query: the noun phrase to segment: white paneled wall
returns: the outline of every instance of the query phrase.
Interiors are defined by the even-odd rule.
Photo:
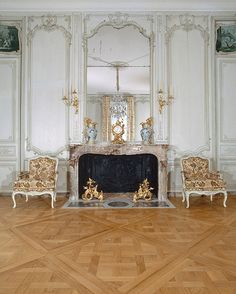
[[[0,57],[0,126],[0,192],[6,192],[11,189],[12,183],[16,176],[16,172],[19,168],[20,164],[19,147],[20,143],[19,139],[20,129],[20,104],[19,99],[20,95],[19,90],[19,79],[20,75],[19,66],[19,57]]]
[[[59,172],[58,191],[63,192],[68,191],[67,182],[67,164],[68,152],[67,152],[69,140],[69,117],[68,108],[62,103],[62,96],[71,94],[71,37],[71,17],[61,17],[55,16],[37,17],[27,18],[28,25],[27,38],[27,54],[26,58],[27,66],[27,76],[26,87],[25,106],[24,113],[25,121],[24,138],[26,145],[25,150],[22,150],[22,155],[26,160],[34,155],[46,154],[59,157],[60,161],[59,166]]]
[[[82,142],[83,118],[85,113],[86,79],[85,40],[82,32],[92,33],[95,27],[108,18],[108,14],[95,12],[90,15],[78,12],[44,16],[43,14],[31,12],[31,16],[21,15],[23,25],[22,34],[22,55],[0,54],[0,192],[10,192],[16,172],[27,167],[28,158],[40,154],[49,154],[60,158],[59,167],[58,192],[68,192],[68,144]],[[215,24],[217,14],[182,13],[154,12],[147,15],[143,13],[128,16],[150,34],[154,34],[152,56],[152,87],[151,91],[153,120],[158,123],[155,127],[156,140],[170,144],[169,157],[169,191],[177,192],[181,190],[180,166],[179,161],[182,156],[190,153],[209,156],[215,166],[223,172],[227,181],[229,190],[236,191],[236,185],[236,54],[215,54]],[[157,93],[159,81],[163,82],[165,94],[171,84],[175,98],[173,104],[165,108],[161,115],[158,110]],[[80,102],[79,114],[75,114],[73,108],[69,109],[61,101],[62,95],[70,95],[74,88],[78,90]],[[101,110],[94,109],[97,104],[91,102],[91,109],[98,117],[102,116]],[[137,104],[138,114],[145,110],[146,104]],[[225,13],[225,19],[229,18],[230,13]],[[220,20],[224,19],[224,15],[220,14]],[[136,139],[140,132],[136,130]]]
[[[212,152],[210,144],[211,124],[210,120],[212,115],[212,111],[209,107],[211,98],[209,95],[208,61],[209,49],[208,17],[204,16],[196,16],[190,15],[169,16],[167,19],[167,47],[168,73],[170,82],[173,86],[175,99],[169,114],[169,139],[170,147],[169,168],[170,172],[169,191],[179,191],[182,185],[181,180],[179,162],[180,157],[191,153],[196,155],[205,152],[207,155],[212,157]]]
[[[217,115],[218,133],[217,131],[218,139],[218,168],[223,171],[229,189],[235,191],[236,187],[236,119],[235,111],[236,107],[236,56],[230,55],[226,56],[223,54],[216,56],[217,66]]]

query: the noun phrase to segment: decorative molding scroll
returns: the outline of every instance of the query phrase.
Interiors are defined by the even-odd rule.
[[[211,139],[209,138],[208,142],[204,145],[200,146],[197,148],[193,150],[182,150],[177,147],[178,146],[173,146],[169,145],[169,151],[174,153],[178,158],[188,155],[200,156],[204,156],[204,152],[210,151],[211,150],[211,146],[210,145]]]
[[[189,31],[194,29],[195,21],[195,17],[194,15],[184,14],[186,15],[181,15],[179,16],[181,27],[182,25],[183,30]]]
[[[187,32],[191,31],[192,30],[199,30],[207,46],[209,45],[209,34],[208,27],[204,28],[200,25],[195,23],[195,17],[194,15],[184,14],[185,15],[180,15],[179,18],[180,25],[175,24],[171,27],[169,29],[168,27],[165,35],[166,41],[168,44],[174,32],[178,30],[183,30]]]
[[[136,22],[132,20],[129,20],[129,15],[118,12],[117,13],[108,15],[108,20],[106,19],[101,22],[93,29],[88,33],[88,32],[84,34],[84,41],[86,44],[86,40],[94,36],[99,30],[101,28],[104,26],[111,26],[116,29],[121,29],[127,26],[133,26],[139,30],[139,31],[144,37],[152,39],[153,35],[152,32],[149,36],[147,32],[147,31]]]
[[[63,154],[66,151],[68,151],[68,145],[61,147],[57,150],[55,152],[49,151],[44,151],[32,145],[30,139],[28,138],[26,138],[26,150],[29,152],[33,151],[34,155],[38,155],[42,156],[46,155],[54,157],[56,157]]]
[[[28,25],[29,31],[27,35],[27,39],[28,45],[29,45],[36,32],[39,30],[44,30],[48,32],[56,31],[57,30],[61,31],[64,35],[67,41],[71,44],[72,34],[66,29],[62,25],[58,25],[57,22],[57,16],[53,15],[47,15],[45,16],[41,16],[41,24],[37,24],[33,29],[30,29],[30,22],[31,24],[34,20],[34,18],[30,17],[28,20]],[[66,20],[67,22],[69,21],[67,20]]]
[[[65,22],[67,22],[68,26],[68,28],[70,31],[72,27],[71,26],[72,21],[71,20],[71,16],[66,15],[64,18]]]

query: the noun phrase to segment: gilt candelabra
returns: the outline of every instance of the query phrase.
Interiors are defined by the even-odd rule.
[[[78,114],[79,106],[79,101],[78,94],[76,90],[72,91],[71,97],[64,95],[62,99],[65,105],[74,107],[75,109],[75,114]]]
[[[165,99],[165,95],[162,89],[161,88],[158,92],[158,96],[159,110],[160,114],[162,114],[163,110],[164,107],[171,104],[172,103],[174,98],[173,95],[174,94],[169,94]]]

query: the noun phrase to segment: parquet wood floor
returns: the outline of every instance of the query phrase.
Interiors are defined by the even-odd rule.
[[[27,204],[22,197],[17,197],[17,207],[13,210],[10,196],[0,196],[0,294],[40,294],[44,293],[73,294],[117,294],[121,293],[166,294],[236,294],[236,195],[229,196],[227,209],[222,206],[222,197],[216,196],[211,204],[208,197],[192,197],[190,209],[185,208],[180,197],[170,197],[171,202],[177,207],[173,209],[79,209],[61,209],[62,205],[68,200],[62,195],[57,201],[55,209],[51,209],[49,198],[39,197],[30,198]]]

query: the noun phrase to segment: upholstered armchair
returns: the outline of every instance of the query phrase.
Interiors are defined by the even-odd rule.
[[[224,196],[223,206],[226,207],[227,193],[226,189],[226,185],[222,177],[218,171],[209,171],[209,159],[197,156],[197,157],[192,156],[192,157],[181,158],[181,170],[183,185],[183,203],[186,199],[187,204],[186,208],[189,208],[189,198],[190,194],[197,194],[210,196],[210,200],[212,201],[212,196],[221,192]]]
[[[33,196],[47,194],[51,195],[51,207],[54,208],[53,204],[56,199],[56,187],[57,177],[58,159],[47,156],[39,156],[29,160],[28,172],[22,172],[18,175],[18,179],[14,183],[13,189],[12,198],[14,204],[13,208],[17,207],[16,206],[15,195],[18,194],[22,194],[26,196],[26,201],[28,201],[28,196]]]

